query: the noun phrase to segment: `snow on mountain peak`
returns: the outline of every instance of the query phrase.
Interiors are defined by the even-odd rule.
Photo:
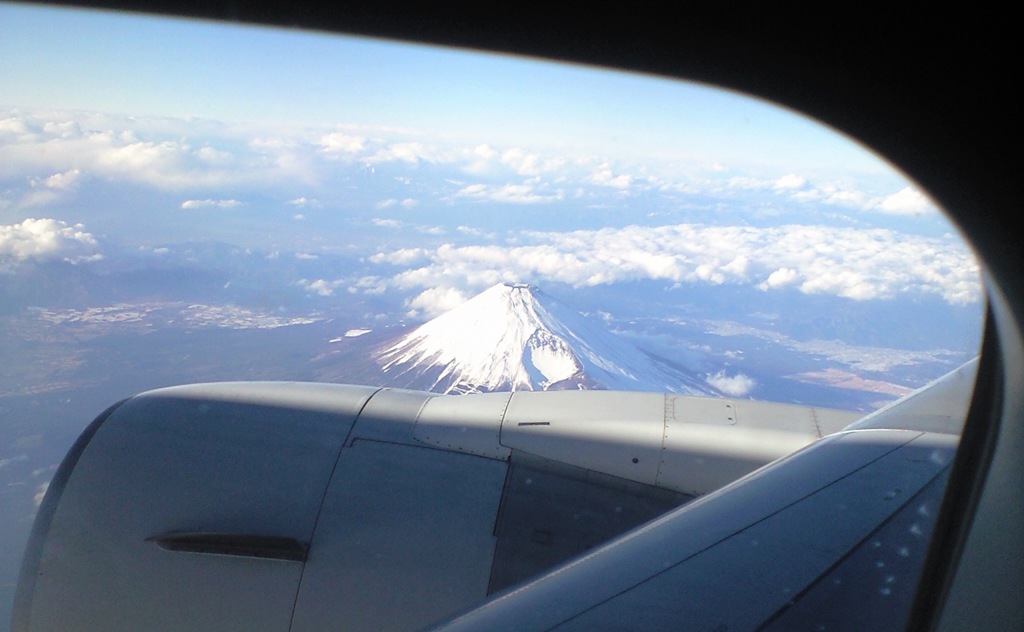
[[[693,378],[656,360],[644,352],[552,298],[534,286],[521,283],[501,283],[490,288],[456,308],[422,325],[378,353],[376,357],[385,373],[405,380],[415,387],[444,392],[594,388],[666,391],[707,394],[715,391]]]

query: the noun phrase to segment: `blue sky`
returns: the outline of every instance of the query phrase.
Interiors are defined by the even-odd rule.
[[[174,242],[213,238],[272,253],[288,252],[312,261],[326,255],[358,257],[360,269],[323,269],[293,280],[315,297],[344,292],[419,291],[409,306],[421,314],[435,314],[499,280],[555,281],[581,286],[653,279],[672,284],[745,285],[765,292],[795,289],[856,300],[885,300],[921,292],[958,305],[980,303],[977,268],[969,252],[928,198],[880,159],[828,129],[761,101],[693,84],[510,57],[311,33],[0,3],[0,270],[15,270],[19,262],[56,259],[86,266],[110,258],[118,247],[166,254]]]
[[[304,32],[19,5],[0,5],[0,55],[2,59],[3,101],[6,105],[84,110],[152,116],[193,117],[235,122],[376,126],[407,129],[438,137],[520,143],[591,151],[598,147],[620,154],[767,164],[799,159],[816,167],[881,172],[873,158],[818,126],[745,97],[690,84],[497,55],[483,55],[445,49]]]

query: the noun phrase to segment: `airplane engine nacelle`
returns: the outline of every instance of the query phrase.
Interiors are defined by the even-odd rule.
[[[376,389],[262,385],[260,392],[213,385],[176,390],[169,389],[129,399],[107,411],[84,432],[55,475],[39,512],[23,566],[14,619],[16,629],[48,630],[67,629],[217,629],[233,625],[250,630],[287,630],[316,519],[339,452],[360,410]]]
[[[437,396],[431,393],[324,384],[282,383],[222,383],[161,389],[130,398],[106,411],[83,434],[57,471],[37,516],[24,561],[14,611],[12,630],[125,630],[240,629],[251,630],[414,629],[447,616],[610,539],[820,437],[823,425],[838,429],[858,416],[854,413],[646,393],[574,392]]]

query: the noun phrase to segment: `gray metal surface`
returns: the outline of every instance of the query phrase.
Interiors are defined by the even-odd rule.
[[[349,441],[363,439],[413,445],[422,445],[413,437],[414,421],[426,402],[437,396],[426,392],[395,389],[381,389],[366,403],[349,436]]]
[[[317,511],[341,445],[363,403],[377,389],[322,386],[293,388],[253,384],[166,390],[140,396],[121,405],[97,430],[72,471],[54,509],[45,538],[29,545],[41,547],[36,568],[24,570],[35,578],[34,590],[19,607],[15,630],[163,630],[208,629],[287,630],[302,567],[301,562],[167,550],[146,539],[170,533],[197,532],[285,537],[309,543]]]
[[[945,466],[956,442],[951,437],[904,431],[865,431],[831,436],[724,489],[694,501],[540,577],[504,594],[438,628],[446,630],[547,630],[571,621],[575,629],[650,629],[711,622],[708,616],[749,622],[731,629],[746,629],[757,616],[742,605],[754,601],[759,609],[782,595],[782,588],[798,589],[815,578]],[[820,515],[836,514],[835,521],[822,521]],[[744,590],[733,590],[742,577]]]
[[[774,403],[698,397],[666,396],[665,432],[663,449],[656,484],[688,494],[706,494],[778,458],[791,453],[820,438],[839,430],[863,416],[856,412]]]
[[[963,460],[965,464],[983,485],[973,490],[977,506],[971,506],[973,521],[960,541],[946,540],[956,552],[956,574],[949,587],[950,592],[938,630],[948,632],[970,629],[1005,630],[1020,629],[1024,620],[1024,602],[1020,579],[1024,576],[1024,556],[1021,544],[1024,540],[1024,407],[1024,309],[1011,313],[1005,297],[990,289],[990,302],[999,331],[1000,359],[988,366],[997,366],[1002,375],[987,375],[989,379],[996,380],[995,393],[990,384],[978,385],[979,390],[990,395],[999,406],[992,411],[993,418],[979,418],[974,410],[972,423],[992,423],[993,429],[981,459]],[[1018,307],[1024,302],[1024,296],[1017,295]],[[1013,269],[1019,279],[1019,269]]]
[[[775,460],[793,452],[811,443],[817,437],[789,432],[764,429],[714,425],[670,423],[666,426],[664,443],[655,484],[662,487],[693,495],[709,493]]]
[[[837,562],[842,559],[952,462],[955,444],[948,440],[933,441],[927,434],[869,463],[847,476],[830,480],[828,485],[790,505],[782,507],[697,554],[667,568],[656,569],[649,579],[551,629],[586,631],[597,629],[664,629],[676,621],[694,629],[754,630],[785,608]],[[912,597],[917,578],[894,578],[890,589],[908,591],[906,604]]]
[[[509,448],[500,443],[502,421],[512,393],[488,393],[469,395],[438,397],[428,401],[418,415],[413,433],[416,439],[426,444],[449,450],[453,450],[490,458],[508,459]]]
[[[686,495],[519,453],[513,451],[496,529],[497,544],[488,593],[492,593],[534,576],[574,556],[601,544],[692,499]]]
[[[980,360],[976,358],[929,384],[850,425],[849,429],[888,428],[898,428],[956,435],[960,435],[967,416]]]
[[[725,400],[732,404],[739,426],[752,429],[766,429],[816,437],[822,437],[839,431],[864,416],[862,412],[841,410],[827,408],[745,400]]]
[[[555,392],[521,392],[513,395],[501,427],[501,443],[508,447],[535,455],[651,485],[656,483],[664,432],[665,396],[661,394],[608,391],[559,391]]]
[[[292,631],[355,630],[414,630],[485,598],[495,543],[493,531],[507,465],[501,461],[423,447],[358,440],[344,450],[324,502],[295,609]]]
[[[889,510],[875,501],[882,486],[898,497],[925,484],[915,474],[941,466],[958,437],[901,430],[859,430],[818,438],[857,414],[794,406],[633,392],[531,392],[444,396],[412,391],[295,383],[225,383],[161,389],[123,403],[97,430],[45,505],[41,529],[27,557],[34,566],[20,587],[16,630],[57,629],[72,619],[80,630],[244,627],[250,630],[417,629],[485,601],[491,592],[510,590],[452,625],[490,628],[512,622],[515,629],[653,625],[680,616],[699,621],[701,616],[668,601],[682,587],[710,604],[701,591],[719,589],[755,543],[766,542],[764,590],[803,590]],[[971,386],[963,374],[927,396],[909,398],[909,423],[945,429],[960,410],[944,404]],[[764,616],[782,594],[763,594],[757,610],[719,603],[740,625]],[[813,537],[790,535],[822,514],[838,525]],[[926,443],[933,453],[892,460],[906,442]],[[647,602],[660,604],[639,621],[633,613]],[[893,412],[871,418],[876,425],[899,421]],[[673,512],[673,507],[703,493],[709,495]],[[843,502],[854,509],[831,516]]]
[[[501,443],[509,448],[689,495],[707,494],[860,418],[860,413],[802,406],[712,398],[611,391],[567,391],[559,392],[518,392],[513,394],[501,426]]]
[[[862,632],[866,630],[904,630],[911,617],[911,607],[921,575],[948,479],[946,469],[869,536],[863,539],[855,549],[804,591],[785,604],[761,630],[765,632],[787,632],[793,630],[827,630],[831,632]]]

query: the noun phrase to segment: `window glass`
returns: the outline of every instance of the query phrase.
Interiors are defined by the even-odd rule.
[[[7,620],[22,553],[36,510],[63,455],[90,420],[116,400],[162,385],[221,380],[304,380],[384,385],[454,393],[517,389],[601,388],[673,392],[828,407],[870,413],[977,355],[984,311],[978,263],[927,193],[860,145],[793,112],[741,95],[701,85],[526,59],[332,35],[0,3],[0,395],[0,621]]]

